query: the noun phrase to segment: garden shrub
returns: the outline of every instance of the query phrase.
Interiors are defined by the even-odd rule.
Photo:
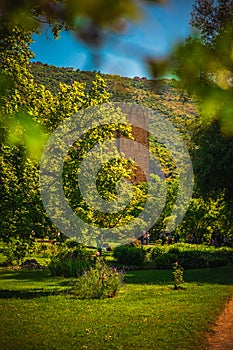
[[[191,251],[187,251],[179,252],[178,257],[178,259],[180,263],[183,267],[188,269],[199,268],[203,268],[208,267],[208,258],[207,254],[197,250],[189,250]]]
[[[172,268],[174,264],[178,259],[178,255],[176,254],[167,253],[165,254],[160,255],[155,258],[155,267],[158,269],[172,269]]]
[[[117,247],[113,250],[113,255],[119,264],[131,266],[133,265],[138,266],[142,265],[142,262],[143,264],[146,253],[145,249],[142,249],[144,248],[140,246],[122,245]]]
[[[225,266],[231,263],[232,263],[232,252],[226,248],[221,248],[219,249],[214,251],[210,253],[209,260],[208,259],[209,265],[209,267],[212,267]]]
[[[39,256],[43,258],[49,258],[53,255],[59,252],[60,248],[60,246],[55,244],[41,243],[36,243],[35,248],[35,252],[36,256]]]
[[[211,256],[213,257],[210,257],[208,261],[209,267],[216,267],[225,266],[229,264],[228,259],[227,259],[223,257],[215,256]]]
[[[183,275],[184,269],[178,262],[175,262],[173,265],[173,270],[172,274],[173,272],[174,284],[174,290],[175,290],[179,289],[181,284],[184,283]]]
[[[150,256],[151,260],[154,261],[156,268],[163,269],[171,268],[172,262],[174,255],[177,257],[177,261],[186,269],[211,267],[224,266],[229,264],[233,264],[233,249],[228,247],[223,247],[217,248],[212,246],[192,244],[182,243],[178,243],[173,245],[159,246],[154,247],[151,251]]]
[[[67,248],[74,248],[78,246],[80,244],[74,239],[70,238],[66,240],[64,244]]]
[[[162,246],[160,247],[161,246],[157,246],[153,248],[152,248],[150,253],[151,255],[152,260],[153,260],[164,253],[165,251]]]
[[[79,245],[73,248],[67,248],[65,245],[61,247],[60,252],[52,254],[49,265],[48,266],[51,272],[54,276],[75,277],[80,276],[84,271],[89,269],[93,266],[94,260],[92,256],[92,252],[86,249]]]
[[[36,245],[35,254],[38,256],[40,256],[44,258],[48,258],[49,255],[47,249],[47,245],[45,244],[38,244]]]
[[[178,255],[180,251],[178,247],[175,247],[171,246],[168,251],[169,253],[173,254],[177,254]]]
[[[124,274],[118,271],[114,268],[108,267],[102,259],[97,259],[95,266],[84,272],[82,276],[75,281],[71,281],[73,286],[71,290],[72,294],[76,296],[81,299],[96,299],[111,298],[115,296],[119,290],[124,278]]]
[[[227,248],[227,252],[230,265],[231,264],[233,264],[233,249],[231,248]]]
[[[20,264],[26,255],[29,250],[29,249],[32,244],[32,242],[28,242],[18,238],[14,238],[12,237],[7,244],[3,247],[1,251],[2,253],[6,258],[9,265],[13,265],[15,262],[17,265],[21,265]]]

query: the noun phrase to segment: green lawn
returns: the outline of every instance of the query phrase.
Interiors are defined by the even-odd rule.
[[[206,332],[211,329],[217,316],[222,310],[226,301],[233,293],[233,267],[221,267],[223,268],[192,270],[185,271],[185,280],[184,289],[176,291],[172,290],[172,271],[134,271],[127,274],[126,282],[116,298],[104,300],[76,300],[67,291],[68,286],[67,279],[51,277],[48,271],[18,271],[1,268],[1,305],[2,311],[0,337],[1,341],[0,348],[4,350],[25,349],[43,350],[110,349],[133,349],[168,350],[178,349],[197,350],[204,346]]]

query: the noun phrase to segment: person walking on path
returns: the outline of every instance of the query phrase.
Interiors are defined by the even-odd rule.
[[[166,234],[167,233],[163,232],[160,237],[162,242],[162,244],[163,246],[166,242]]]
[[[146,245],[149,245],[150,241],[150,234],[148,231],[146,234]]]

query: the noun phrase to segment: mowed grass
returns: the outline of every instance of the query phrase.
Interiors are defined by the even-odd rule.
[[[184,350],[200,349],[205,346],[206,332],[211,330],[218,315],[222,310],[226,302],[233,293],[233,267],[221,267],[223,268],[192,270],[185,271],[185,281],[184,288],[177,291],[173,290],[171,271],[128,271],[126,281],[117,297],[113,299],[97,300],[77,300],[68,291],[68,279],[51,277],[48,271],[18,271],[1,268],[1,306],[0,349],[5,350],[16,350],[27,349],[41,350],[62,349],[66,350],[87,349],[97,350],[104,349],[129,349],[171,350],[175,349]]]

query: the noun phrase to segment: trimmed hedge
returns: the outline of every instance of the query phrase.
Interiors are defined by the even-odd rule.
[[[120,245],[122,246],[117,246],[113,251],[113,255],[119,264],[130,266],[134,265],[137,266],[141,266],[144,261],[144,257],[145,259],[146,251],[142,248],[144,247],[129,245]]]
[[[182,267],[187,269],[212,267],[225,266],[233,263],[233,248],[225,247],[216,248],[204,245],[189,244],[185,244],[177,243],[178,244],[163,246],[157,246],[152,249],[150,253],[150,259],[155,262],[155,267],[159,269],[171,269],[174,262],[178,261]]]
[[[156,257],[155,262],[157,270],[158,269],[172,269],[174,264],[174,263],[179,261],[178,256],[177,254],[167,253],[166,254],[162,254]]]

